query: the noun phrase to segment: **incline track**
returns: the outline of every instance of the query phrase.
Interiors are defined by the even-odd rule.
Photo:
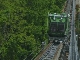
[[[62,43],[58,44],[54,45],[56,44],[50,43],[47,48],[43,50],[39,56],[35,59],[33,60],[58,60],[62,46],[63,44]]]
[[[46,52],[45,50],[45,52],[39,60],[45,60],[45,59],[49,60],[53,59],[54,54],[56,53],[56,49],[58,48],[58,45],[54,45],[52,44],[47,50]]]
[[[46,46],[47,47],[40,52],[40,54],[33,60],[39,60],[39,59],[43,54],[43,52],[44,54],[46,50],[50,47],[52,43],[50,43]]]

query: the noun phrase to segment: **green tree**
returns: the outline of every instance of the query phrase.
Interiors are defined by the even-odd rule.
[[[55,13],[60,13],[61,11],[61,10],[64,0],[43,0],[45,1],[41,0],[0,0],[0,60],[22,60],[26,58],[27,56],[28,58],[30,60],[29,58],[31,58],[40,51],[41,47],[39,47],[41,44],[41,42],[49,40],[47,38],[47,26],[48,12],[52,13],[57,12]],[[29,54],[34,53],[31,55]],[[59,3],[60,5],[57,4]]]

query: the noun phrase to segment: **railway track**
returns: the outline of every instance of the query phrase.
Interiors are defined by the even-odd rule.
[[[42,56],[39,60],[47,60],[45,59],[49,60],[53,59],[54,54],[55,54],[58,47],[58,45],[56,45],[52,44]]]
[[[51,43],[49,47],[48,45],[48,48],[44,51],[42,55],[36,59],[34,60],[57,60],[60,54],[60,52],[62,47],[62,43],[54,45],[56,44],[52,43]]]

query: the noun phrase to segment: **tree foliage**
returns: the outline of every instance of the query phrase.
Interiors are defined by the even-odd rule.
[[[60,13],[61,11],[61,9],[63,5],[64,0],[0,0],[0,32],[1,30],[0,35],[0,60],[22,60],[27,57],[33,52],[34,53],[30,56],[31,58],[37,53],[35,52],[39,52],[37,51],[41,49],[39,48],[38,48],[42,41],[46,41],[48,40],[47,37],[47,18],[48,12],[54,13],[54,12],[58,13],[56,12]]]

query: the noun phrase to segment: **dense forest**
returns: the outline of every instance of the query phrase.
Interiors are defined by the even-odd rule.
[[[47,45],[48,38],[47,31],[48,27],[47,26],[48,12],[52,13],[56,12],[57,13],[61,13],[63,8],[63,6],[65,2],[65,0],[0,0],[0,60],[22,60],[26,58],[30,60],[30,59],[31,58],[35,56],[41,49],[41,47],[39,47],[43,41],[45,41]],[[28,57],[30,56],[30,58],[29,59]]]

